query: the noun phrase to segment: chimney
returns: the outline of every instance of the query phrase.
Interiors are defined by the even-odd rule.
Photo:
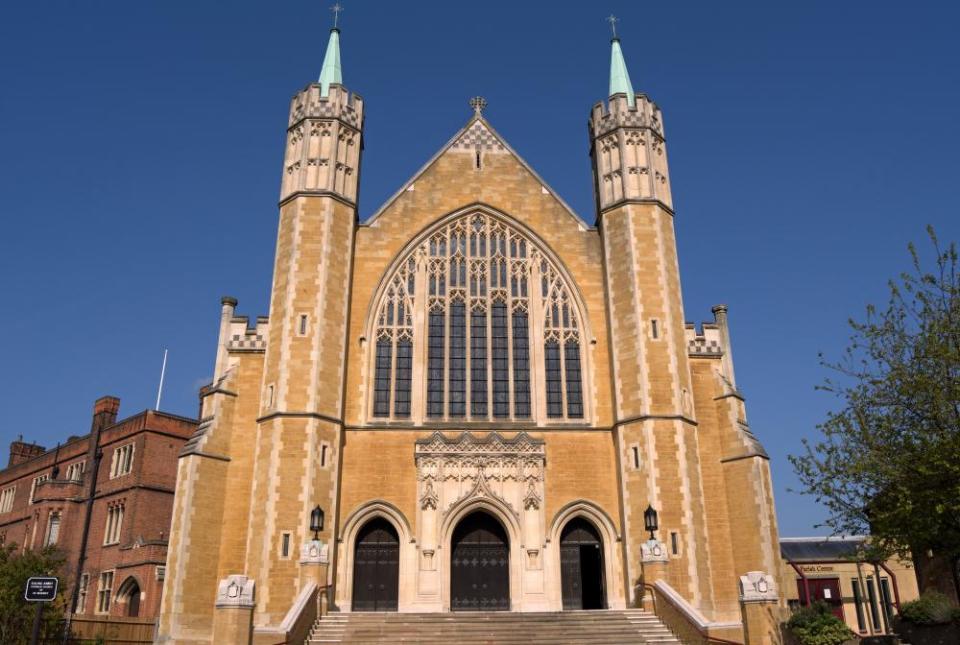
[[[113,396],[104,396],[96,400],[93,411],[93,416],[91,432],[94,433],[104,429],[114,424],[117,419],[120,403],[120,399]]]
[[[46,449],[42,446],[35,444],[29,444],[23,441],[22,435],[20,435],[17,441],[11,442],[9,454],[8,468],[22,463],[45,453]]]

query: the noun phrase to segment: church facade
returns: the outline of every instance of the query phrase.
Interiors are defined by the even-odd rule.
[[[270,313],[252,323],[236,313],[236,300],[223,298],[214,379],[203,392],[203,423],[181,453],[159,633],[160,643],[279,642],[320,597],[326,611],[452,612],[477,610],[548,611],[635,607],[655,596],[709,633],[757,643],[770,640],[780,606],[777,577],[781,566],[768,457],[746,422],[744,400],[736,385],[725,306],[699,327],[684,321],[663,117],[655,102],[632,88],[618,39],[613,40],[609,99],[592,107],[589,128],[597,211],[595,227],[576,214],[486,121],[478,98],[470,121],[373,215],[361,223],[356,209],[364,131],[364,103],[340,78],[339,30],[332,31],[320,80],[293,96],[288,120]]]

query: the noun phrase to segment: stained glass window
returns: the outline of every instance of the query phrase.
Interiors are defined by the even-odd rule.
[[[455,419],[478,421],[506,420],[529,421],[543,415],[555,422],[585,418],[583,351],[579,313],[567,280],[546,251],[526,234],[502,218],[482,212],[456,217],[433,230],[404,256],[386,282],[376,310],[371,411],[375,418],[409,421]],[[426,343],[426,352],[417,349],[417,343]]]

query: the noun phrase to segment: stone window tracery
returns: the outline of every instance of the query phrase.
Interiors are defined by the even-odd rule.
[[[585,418],[581,319],[570,289],[559,269],[535,241],[500,218],[482,212],[456,217],[433,232],[406,255],[389,278],[376,309],[372,363],[373,374],[370,411],[374,419],[395,420],[535,421],[542,418],[551,422],[576,421]]]

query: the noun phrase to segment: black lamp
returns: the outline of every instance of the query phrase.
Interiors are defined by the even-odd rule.
[[[658,515],[656,510],[649,504],[644,513],[644,520],[645,530],[650,531],[650,540],[655,540],[654,533],[658,528]]]
[[[314,540],[318,540],[318,533],[324,529],[324,510],[318,505],[311,511],[310,518],[310,530],[314,532]]]

